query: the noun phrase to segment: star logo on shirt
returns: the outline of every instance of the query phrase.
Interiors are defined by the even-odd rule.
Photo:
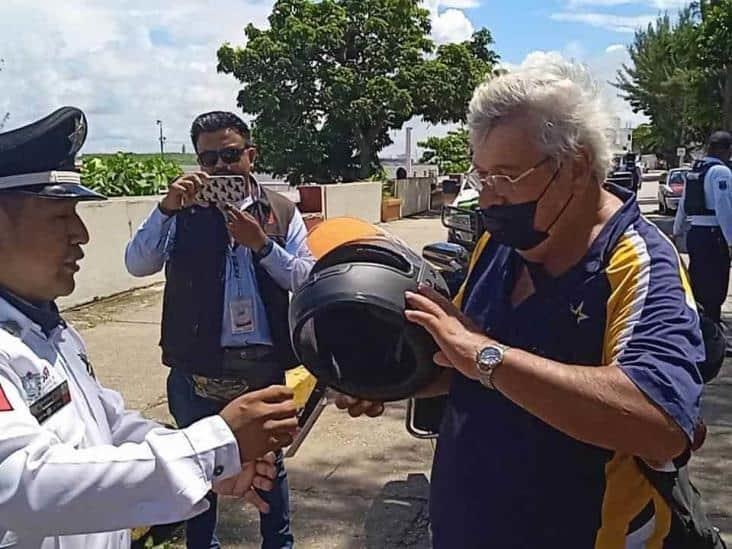
[[[576,317],[577,325],[579,325],[582,321],[587,320],[590,318],[587,314],[585,314],[583,310],[584,306],[584,300],[575,307],[570,305],[570,310],[572,314]]]

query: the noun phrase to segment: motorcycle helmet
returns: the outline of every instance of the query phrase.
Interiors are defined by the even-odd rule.
[[[303,364],[317,379],[343,393],[367,400],[392,401],[409,397],[436,378],[439,369],[433,364],[433,355],[438,349],[430,335],[421,327],[405,320],[405,291],[416,291],[419,284],[429,284],[447,296],[447,286],[439,273],[401,241],[379,229],[372,234],[341,243],[320,257],[313,268],[306,283],[293,295],[290,308],[290,326],[293,348]]]

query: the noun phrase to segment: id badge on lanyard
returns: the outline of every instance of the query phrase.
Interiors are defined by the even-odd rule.
[[[229,306],[232,334],[238,335],[251,333],[255,331],[256,327],[256,318],[254,306],[254,299],[250,296],[245,296],[242,287],[242,282],[241,271],[238,259],[233,249],[229,247],[229,256],[231,260],[231,265],[236,281],[237,295],[230,300]]]

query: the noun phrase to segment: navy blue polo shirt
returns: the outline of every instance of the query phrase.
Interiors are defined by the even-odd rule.
[[[485,234],[474,255],[472,269],[460,298],[463,311],[501,343],[577,367],[617,364],[640,389],[675,421],[691,439],[697,417],[702,383],[696,365],[705,358],[697,314],[687,277],[674,247],[656,226],[644,219],[633,196],[616,187],[612,190],[625,204],[605,226],[584,258],[564,275],[553,279],[535,266],[528,266],[537,292],[516,307],[510,305],[510,294],[525,263],[516,251],[496,243]],[[538,419],[496,391],[492,391],[456,372],[441,430],[432,473],[431,518],[436,549],[505,548],[599,548],[660,547],[670,528],[670,509],[645,478],[634,458],[578,441]]]

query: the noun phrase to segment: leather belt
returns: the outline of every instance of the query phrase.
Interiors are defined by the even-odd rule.
[[[232,348],[225,348],[223,357],[222,378],[213,378],[196,375],[192,376],[194,390],[198,396],[225,403],[247,392],[258,390],[274,384],[283,384],[285,380],[285,371],[275,351],[271,346],[263,345],[255,345],[246,347]]]

